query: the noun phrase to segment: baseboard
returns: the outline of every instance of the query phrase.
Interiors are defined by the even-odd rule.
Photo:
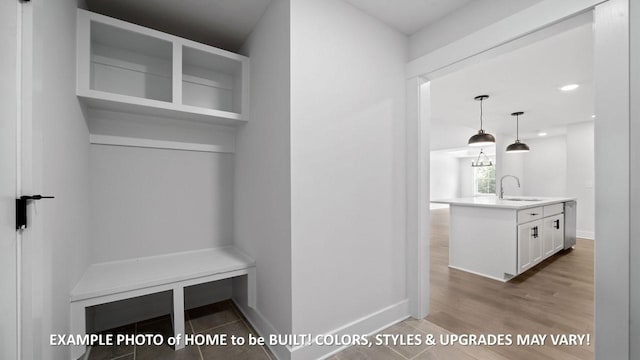
[[[593,231],[589,231],[577,230],[576,233],[576,237],[590,240],[594,240],[595,238],[595,234]]]
[[[397,323],[409,317],[408,299],[402,301],[373,313],[326,333],[328,335],[344,335],[363,334],[372,335]],[[325,359],[347,348],[349,346],[320,346],[316,344],[311,344],[292,348],[285,346],[269,346],[269,348],[278,360],[306,360]],[[271,324],[262,315],[258,310],[248,307],[246,303],[235,298],[233,300],[245,317],[257,332],[260,336],[267,337],[271,334],[279,334]]]
[[[408,299],[404,300],[363,317],[327,333],[327,335],[348,335],[363,334],[372,335],[409,317]],[[349,346],[322,346],[312,343],[313,344],[291,348],[291,360],[302,360],[325,359],[347,348]]]
[[[256,309],[250,308],[247,303],[242,301],[238,298],[234,296],[233,300],[236,305],[250,324],[256,331],[258,335],[268,339],[270,334],[279,334],[266,318]],[[268,346],[269,350],[275,355],[278,360],[291,360],[291,352],[286,346],[280,345],[275,346]]]

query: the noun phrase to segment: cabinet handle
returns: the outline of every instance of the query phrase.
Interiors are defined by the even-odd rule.
[[[536,216],[540,214],[537,213],[530,213],[531,216]]]
[[[560,220],[558,219],[556,220],[554,220],[554,225],[555,229],[560,229]]]
[[[538,226],[536,226],[532,228],[532,234],[533,238],[537,238],[538,236]]]

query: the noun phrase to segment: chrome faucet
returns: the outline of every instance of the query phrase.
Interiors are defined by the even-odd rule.
[[[515,179],[517,183],[518,188],[520,188],[520,181],[518,177],[511,175],[503,175],[500,181],[500,197],[498,198],[502,199],[504,198],[504,194],[503,181],[505,178],[510,177]]]

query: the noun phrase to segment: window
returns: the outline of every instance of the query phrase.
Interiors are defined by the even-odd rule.
[[[495,165],[492,166],[476,167],[473,168],[473,174],[474,178],[473,184],[474,188],[473,189],[474,195],[496,195],[495,166]],[[494,162],[496,161],[492,159]]]

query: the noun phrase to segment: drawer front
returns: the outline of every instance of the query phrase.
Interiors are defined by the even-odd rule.
[[[564,203],[558,203],[560,204],[556,204],[544,206],[543,211],[544,217],[546,217],[563,213],[564,207]]]
[[[532,208],[521,210],[519,210],[517,216],[518,220],[518,224],[520,224],[540,219],[543,217],[543,207],[535,207],[537,208]]]

